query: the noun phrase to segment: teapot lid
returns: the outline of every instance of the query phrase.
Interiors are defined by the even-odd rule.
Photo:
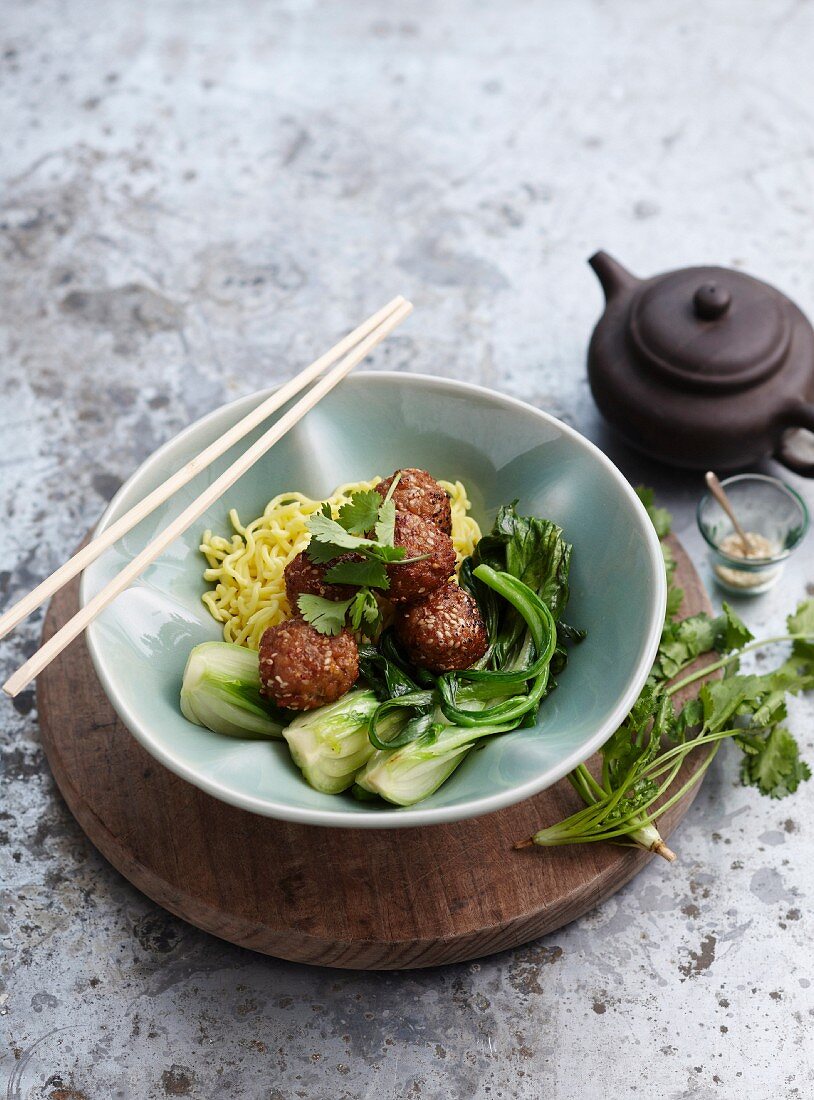
[[[684,388],[722,391],[755,385],[776,371],[787,355],[791,337],[790,303],[779,291],[743,273],[719,267],[694,267],[671,272],[643,283],[634,297],[629,318],[629,333],[636,348],[671,384]]]

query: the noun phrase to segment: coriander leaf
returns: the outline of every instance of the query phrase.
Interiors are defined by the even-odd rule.
[[[666,624],[663,630],[657,658],[654,664],[652,676],[659,682],[671,679],[681,667],[697,657],[712,650],[714,646],[716,633],[714,623],[710,616],[702,612],[697,615]]]
[[[355,631],[360,631],[370,637],[374,636],[381,625],[381,613],[374,595],[368,588],[363,588],[355,595],[350,611],[351,628]]]
[[[337,523],[346,531],[352,534],[360,536],[371,530],[376,522],[381,502],[381,496],[374,490],[364,490],[352,494],[350,500],[340,508],[337,518]]]
[[[394,547],[396,507],[393,499],[389,499],[379,505],[375,527],[376,540],[381,546]]]
[[[337,545],[346,550],[355,550],[370,544],[364,538],[352,535],[337,522],[329,518],[322,513],[316,513],[309,517],[306,525],[311,534],[313,541]]]
[[[660,750],[662,736],[673,717],[672,705],[669,698],[646,688],[642,693],[624,723],[601,749],[604,760],[603,771],[613,789],[625,784],[625,797],[619,802],[619,809],[624,813],[639,807],[654,795],[656,788],[652,780],[642,775],[643,770],[654,760]]]
[[[381,622],[381,611],[373,593],[367,593],[363,608],[363,617],[366,622],[370,624],[377,624]]]
[[[389,588],[390,582],[383,563],[373,558],[366,558],[361,561],[338,561],[329,569],[325,576],[326,582],[332,584],[345,584],[375,587],[383,589]]]
[[[320,514],[309,517],[307,525],[312,537],[306,551],[310,560],[316,563],[324,563],[344,554],[348,550],[353,550],[368,558],[375,558],[383,562],[395,562],[403,560],[406,553],[404,547],[400,546],[385,545],[351,534],[336,522]]]
[[[795,612],[787,617],[787,624],[789,633],[802,633],[811,636],[814,640],[814,599],[809,599],[801,602],[798,606]]]
[[[309,560],[315,564],[324,564],[342,556],[348,552],[347,547],[333,542],[325,542],[312,539],[306,548],[305,552]]]
[[[684,591],[680,588],[671,584],[668,588],[666,612],[665,617],[668,621],[673,619],[677,616],[682,604],[684,597]]]
[[[324,515],[328,520],[332,520],[332,512],[330,504],[326,501],[322,503],[320,510],[320,514]]]
[[[644,506],[659,538],[662,539],[671,533],[672,516],[668,510],[655,505],[655,494],[652,488],[641,485],[634,490]]]
[[[679,621],[667,622],[664,628],[657,658],[653,668],[652,677],[658,682],[671,679],[682,667],[698,657],[713,650],[723,654],[739,648],[752,638],[751,633],[728,605],[724,604],[722,615],[712,619],[705,611]]]
[[[793,651],[791,657],[770,674],[774,691],[782,689],[791,694],[796,694],[814,689],[814,660],[808,661],[804,658],[795,656]]]
[[[353,597],[345,601],[332,601],[319,596],[304,593],[299,595],[297,602],[300,611],[305,621],[314,627],[320,633],[331,635],[338,635],[343,628],[346,614],[354,599]]]
[[[809,661],[814,661],[814,599],[810,599],[800,603],[795,613],[787,617],[787,626],[790,633],[807,635],[807,639],[794,639],[792,650],[793,656],[803,658]]]
[[[760,697],[761,691],[760,677],[739,675],[720,680],[710,681],[704,684],[699,693],[699,697],[703,705],[704,723],[706,730],[713,732],[723,729],[736,714],[743,703],[748,700],[752,701]]]
[[[388,546],[377,543],[369,543],[369,554],[384,562],[398,562],[405,558],[406,554],[405,548],[401,546]]]
[[[716,628],[715,648],[718,652],[725,653],[741,648],[753,639],[754,635],[735,612],[727,602],[722,603],[723,614],[715,620]]]
[[[668,581],[669,583],[675,571],[677,565],[673,551],[669,543],[665,542],[661,542],[661,551],[665,566]]]
[[[704,717],[703,704],[698,697],[688,699],[676,717],[671,734],[672,738],[678,742],[684,742],[687,738],[687,734],[700,728],[703,722]]]
[[[754,739],[741,764],[741,779],[744,784],[756,786],[765,795],[775,798],[781,798],[797,790],[799,783],[810,778],[811,772],[807,764],[800,760],[797,742],[785,727],[775,726],[765,739]]]

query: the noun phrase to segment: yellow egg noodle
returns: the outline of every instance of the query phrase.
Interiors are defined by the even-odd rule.
[[[228,514],[234,532],[231,539],[205,531],[200,548],[208,564],[203,574],[204,580],[214,586],[201,597],[215,620],[223,624],[223,639],[257,650],[264,631],[290,617],[291,611],[285,594],[284,571],[286,566],[309,542],[306,520],[323,504],[296,491],[276,495],[266,506],[263,515],[244,526],[234,508]],[[471,505],[462,482],[438,481],[450,497],[453,541],[459,565],[471,553],[481,534],[478,524],[468,513]],[[370,481],[342,485],[327,499],[335,515],[353,493],[374,487],[382,479],[377,477]]]

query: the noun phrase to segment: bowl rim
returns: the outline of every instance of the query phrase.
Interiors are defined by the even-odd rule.
[[[741,558],[728,554],[709,535],[702,520],[702,509],[707,502],[714,499],[712,493],[707,490],[703,493],[696,506],[696,523],[700,533],[707,544],[724,562],[743,571],[758,571],[762,568],[784,562],[800,545],[808,532],[810,517],[807,505],[801,495],[790,485],[778,478],[764,474],[746,472],[722,479],[721,484],[724,489],[733,483],[747,481],[767,483],[795,502],[801,514],[802,519],[797,537],[794,542],[786,546],[777,554],[760,558]]]
[[[201,775],[154,738],[148,726],[121,700],[107,668],[96,619],[86,630],[86,640],[91,659],[102,688],[125,726],[149,753],[172,772],[221,801],[273,819],[320,827],[381,829],[437,825],[475,818],[524,801],[553,785],[590,756],[612,735],[634,703],[650,672],[659,645],[666,609],[667,585],[660,543],[646,510],[628,481],[607,455],[582,434],[559,419],[525,401],[478,384],[424,374],[395,371],[359,371],[343,380],[342,385],[393,383],[410,386],[414,381],[430,388],[485,397],[533,416],[561,432],[603,465],[628,499],[639,517],[656,591],[645,633],[645,643],[626,690],[592,738],[545,772],[522,784],[454,806],[401,808],[394,806],[358,814],[341,809],[309,809],[225,789],[216,781]],[[157,465],[168,451],[229,410],[252,401],[260,402],[278,387],[272,386],[237,398],[219,406],[187,426],[151,453],[124,482],[107,506],[94,531],[94,537],[110,524],[119,501],[135,480]],[[88,601],[87,578],[83,570],[79,591],[80,607]]]

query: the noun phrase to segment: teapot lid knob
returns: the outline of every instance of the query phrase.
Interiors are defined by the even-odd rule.
[[[700,285],[694,293],[693,302],[695,313],[698,318],[705,320],[715,320],[723,316],[729,308],[732,299],[729,291],[714,281],[708,281]]]

